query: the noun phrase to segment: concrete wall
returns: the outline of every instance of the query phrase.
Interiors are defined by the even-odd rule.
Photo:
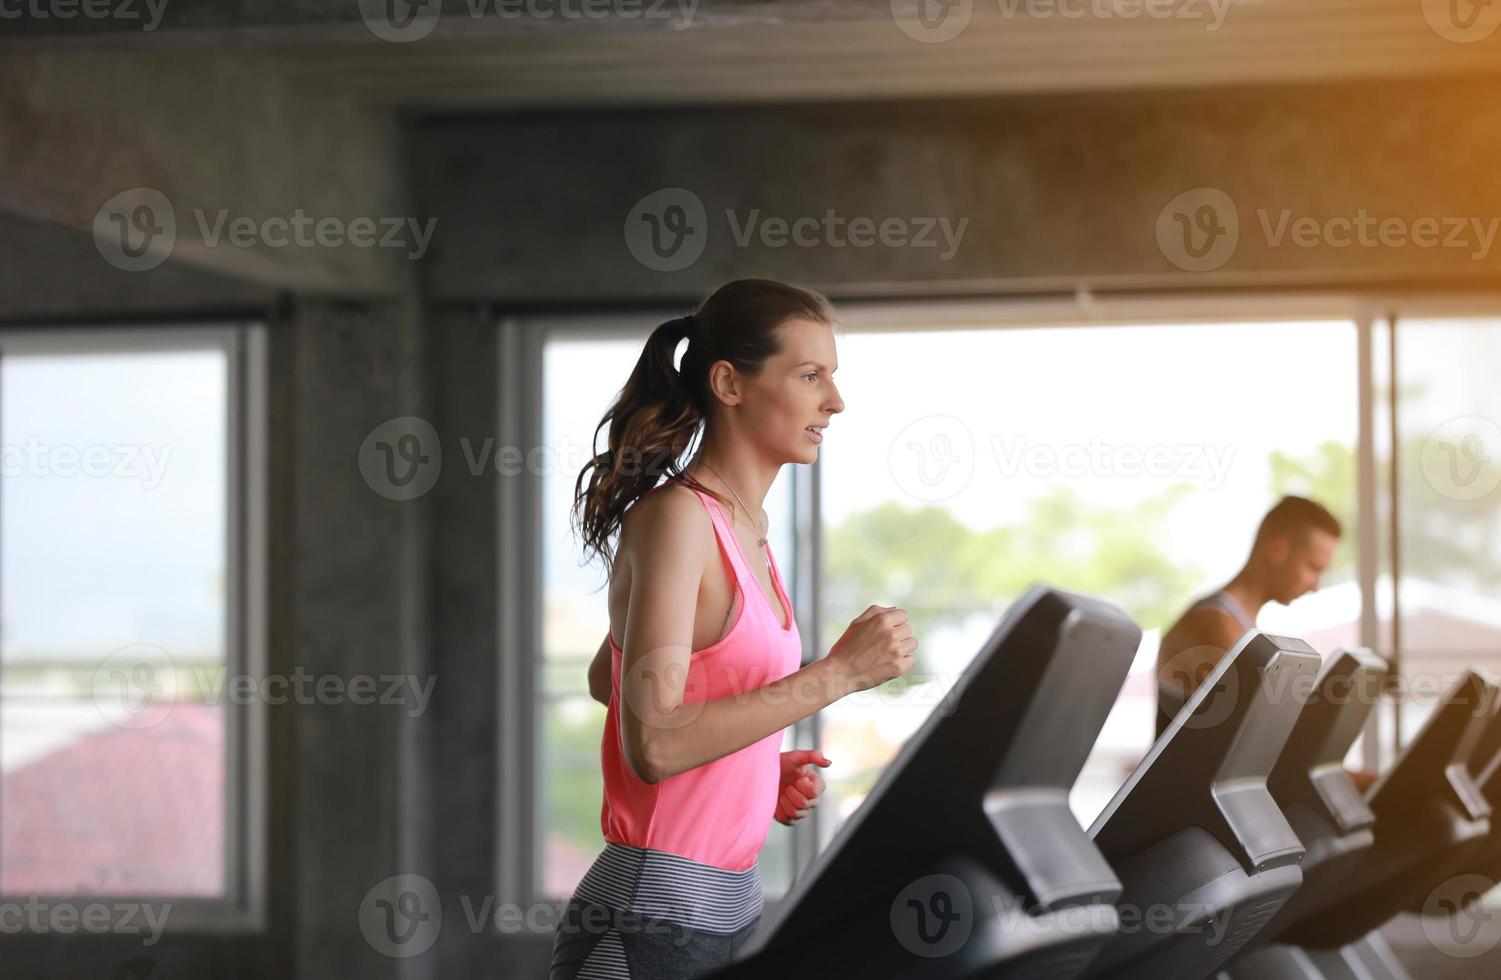
[[[284,338],[291,347],[290,378],[281,391],[290,402],[289,422],[273,436],[289,442],[290,510],[271,526],[290,543],[278,589],[289,597],[284,609],[291,621],[290,642],[278,652],[279,659],[314,675],[431,678],[437,671],[428,637],[430,512],[422,500],[392,500],[368,487],[355,460],[366,435],[390,417],[427,414],[423,340],[413,311],[398,304],[325,303],[299,303],[296,328]],[[299,706],[287,723],[296,733],[295,763],[283,772],[296,798],[292,824],[272,831],[293,848],[292,949],[298,977],[409,977],[411,965],[376,951],[361,933],[361,909],[370,890],[393,875],[430,875],[432,777],[429,742],[433,706],[418,714],[414,702]]]
[[[175,232],[157,237],[158,244],[171,242],[170,261],[248,282],[326,294],[394,297],[406,263],[399,248],[339,246],[320,244],[310,231],[299,240],[276,227],[261,235],[265,222],[307,216],[344,223],[409,218],[394,119],[333,92],[313,90],[288,75],[271,54],[250,50],[155,52],[6,52],[0,63],[0,210],[90,235],[98,215],[121,194],[143,187],[161,196],[151,209],[156,225]],[[0,267],[0,299],[27,286],[23,267]],[[76,271],[113,277],[114,270],[98,253]],[[238,239],[228,232],[231,222],[248,219],[258,231]],[[151,278],[160,269],[128,273]]]
[[[128,318],[167,314],[182,316],[228,310],[263,311],[276,295],[273,289],[174,261],[147,273],[128,273],[103,261],[90,235],[49,222],[39,221],[0,211],[0,319],[43,321],[53,318]]]
[[[426,269],[431,298],[568,303],[698,297],[723,280],[760,274],[822,287],[835,295],[924,295],[1124,288],[1194,289],[1221,286],[1429,283],[1495,285],[1501,266],[1501,234],[1487,251],[1467,224],[1473,246],[1338,246],[1344,233],[1303,248],[1290,226],[1299,219],[1430,219],[1447,239],[1446,218],[1475,219],[1492,235],[1501,221],[1501,184],[1488,169],[1501,147],[1501,111],[1483,83],[1459,80],[1345,87],[1054,97],[1027,100],[736,108],[431,120],[416,124],[412,169],[420,213],[436,216],[441,229]],[[756,216],[821,221],[829,210],[841,219],[902,220],[915,240],[931,218],[965,230],[951,256],[936,228],[933,247],[844,246],[812,227],[808,247],[755,231],[743,246],[735,237]],[[1216,220],[1240,223],[1233,252],[1198,263],[1180,248],[1181,230],[1169,213],[1165,248],[1156,235],[1165,207],[1183,192],[1208,187],[1225,192]],[[659,222],[684,207],[692,229],[673,267],[632,253],[626,235],[650,230],[637,207],[651,194]],[[1261,216],[1275,231],[1286,209],[1290,228],[1278,245],[1268,240]],[[1194,222],[1202,201],[1175,208]]]

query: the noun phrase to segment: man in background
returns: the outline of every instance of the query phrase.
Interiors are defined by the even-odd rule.
[[[1158,693],[1156,736],[1160,736],[1201,682],[1247,630],[1254,629],[1257,614],[1268,601],[1287,604],[1318,587],[1343,532],[1337,519],[1322,505],[1300,496],[1284,496],[1261,520],[1249,557],[1239,572],[1220,589],[1195,601],[1162,638],[1157,661]]]

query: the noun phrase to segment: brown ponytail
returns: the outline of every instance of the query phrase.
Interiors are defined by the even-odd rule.
[[[719,287],[690,315],[670,320],[654,329],[624,387],[595,430],[596,447],[600,430],[608,426],[607,446],[587,462],[576,480],[573,519],[586,551],[601,555],[609,572],[613,570],[612,540],[628,508],[657,485],[663,476],[724,499],[682,471],[682,458],[707,422],[712,398],[708,384],[708,368],[723,359],[745,374],[756,374],[770,356],[782,350],[778,328],[790,319],[806,319],[833,325],[836,317],[829,301],[815,292],[767,279],[740,279]],[[690,340],[678,368],[673,367],[674,351],[684,338]]]

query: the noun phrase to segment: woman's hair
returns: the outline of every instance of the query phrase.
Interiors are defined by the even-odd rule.
[[[806,319],[834,326],[835,314],[829,301],[818,293],[768,279],[748,278],[721,285],[690,314],[656,326],[623,388],[596,428],[593,441],[596,449],[599,430],[608,426],[607,446],[583,466],[575,485],[573,519],[586,551],[603,557],[607,571],[613,571],[612,537],[620,528],[625,512],[665,476],[725,500],[682,471],[682,457],[708,420],[712,399],[708,382],[708,367],[723,359],[743,373],[755,375],[769,357],[782,349],[778,329],[791,319]],[[684,338],[690,339],[678,368],[674,367],[674,351]]]

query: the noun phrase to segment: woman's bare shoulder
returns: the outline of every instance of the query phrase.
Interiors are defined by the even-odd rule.
[[[620,548],[621,553],[634,552],[640,544],[650,544],[650,550],[658,555],[675,559],[707,553],[707,547],[713,539],[712,523],[703,503],[692,489],[681,485],[662,486],[635,503],[622,518]]]

